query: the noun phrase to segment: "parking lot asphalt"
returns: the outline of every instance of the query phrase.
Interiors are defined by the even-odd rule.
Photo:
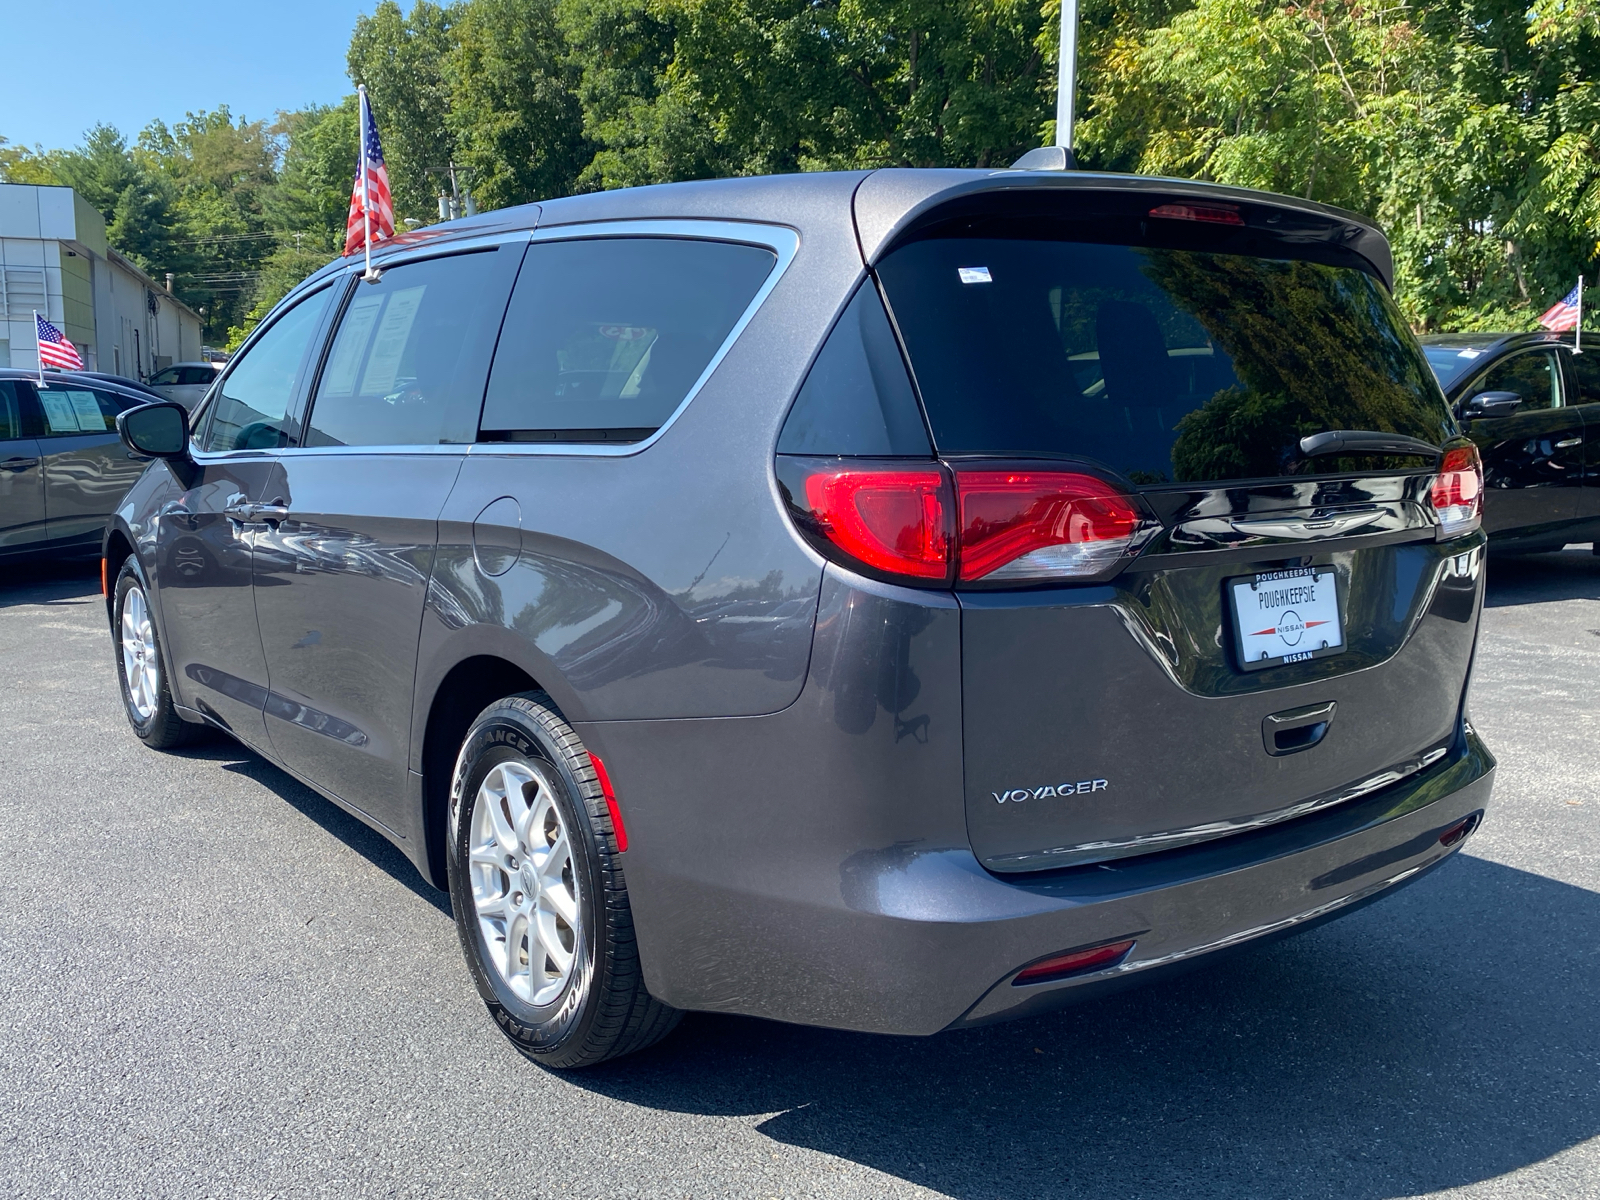
[[[1592,1197],[1600,1194],[1600,557],[1574,551],[1494,564],[1470,708],[1501,764],[1491,818],[1457,858],[1410,888],[1346,919],[1179,979],[1041,1019],[924,1039],[891,1039],[692,1014],[661,1047],[586,1074],[552,1075],[518,1057],[487,1019],[462,964],[446,901],[374,833],[250,753],[221,741],[170,756],[142,749],[124,723],[94,566],[0,569],[0,1196],[763,1197],[1403,1197]]]

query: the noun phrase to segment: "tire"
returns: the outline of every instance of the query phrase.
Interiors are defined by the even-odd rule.
[[[170,690],[163,651],[150,607],[149,592],[132,554],[123,562],[116,579],[112,625],[119,690],[130,725],[143,744],[153,749],[172,750],[196,740],[203,728],[184,721],[177,713]]]
[[[502,699],[483,710],[467,733],[455,767],[449,813],[447,862],[453,911],[465,958],[477,989],[498,1026],[523,1055],[550,1069],[575,1069],[594,1065],[650,1046],[672,1031],[682,1014],[652,998],[644,986],[622,866],[607,805],[586,750],[546,693],[538,690]]]

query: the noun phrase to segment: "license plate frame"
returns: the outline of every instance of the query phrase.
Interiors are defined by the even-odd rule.
[[[1343,596],[1337,571],[1329,565],[1269,571],[1225,579],[1235,659],[1243,671],[1253,671],[1338,655],[1346,650]]]

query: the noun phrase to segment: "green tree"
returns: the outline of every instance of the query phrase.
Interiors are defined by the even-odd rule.
[[[571,193],[595,149],[584,134],[582,111],[575,92],[579,72],[569,61],[555,19],[554,0],[477,0],[461,8],[451,31],[454,45],[445,60],[444,73],[451,95],[446,121],[456,148],[457,162],[479,203],[491,208]]]

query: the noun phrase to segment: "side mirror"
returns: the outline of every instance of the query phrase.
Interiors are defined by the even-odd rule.
[[[1486,391],[1474,395],[1466,402],[1461,415],[1468,419],[1506,417],[1511,415],[1522,405],[1522,399],[1519,394],[1507,391]]]
[[[186,409],[171,401],[146,404],[123,412],[117,416],[117,430],[124,444],[139,455],[169,459],[187,457],[188,422]]]

